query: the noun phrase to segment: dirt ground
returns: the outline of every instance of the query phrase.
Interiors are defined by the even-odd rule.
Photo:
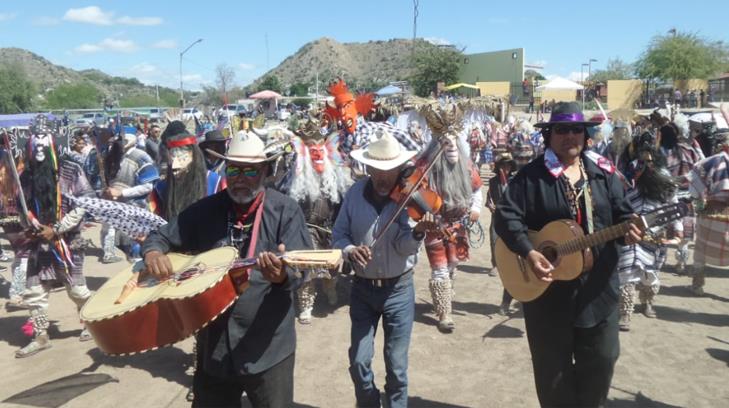
[[[415,274],[416,295],[415,319],[410,350],[409,391],[410,407],[538,407],[522,315],[518,310],[508,318],[496,314],[501,295],[499,278],[488,276],[490,256],[487,240],[483,246],[472,251],[472,259],[460,266],[455,285],[456,295],[453,306],[456,329],[451,335],[437,332],[427,282],[429,275],[426,257],[422,255]],[[81,329],[75,308],[64,291],[51,294],[50,318],[56,327],[51,333],[53,348],[27,359],[15,360],[13,352],[28,341],[19,329],[28,316],[26,311],[0,311],[0,406],[145,408],[190,406],[185,397],[191,378],[189,371],[192,343],[189,339],[171,347],[129,357],[104,356],[92,342],[79,343],[78,338]],[[657,300],[657,319],[649,319],[638,313],[634,314],[632,331],[620,334],[621,352],[609,397],[609,407],[717,407],[729,404],[729,271],[709,269],[705,298],[692,297],[688,289],[691,278],[675,274],[672,252],[662,275],[663,285]],[[313,322],[307,326],[298,325],[295,382],[295,402],[300,407],[354,407],[354,395],[348,372],[349,322],[347,305],[350,279],[345,277],[338,282],[339,302],[335,307],[329,306],[323,296],[317,299]],[[97,248],[90,248],[85,267],[89,287],[94,290],[122,268],[123,264],[103,265],[96,260],[102,252]],[[374,366],[378,388],[383,388],[382,332],[378,334]],[[85,232],[98,246],[98,228]],[[479,221],[487,228],[490,216],[486,210]],[[0,291],[0,298],[8,299],[6,282]]]

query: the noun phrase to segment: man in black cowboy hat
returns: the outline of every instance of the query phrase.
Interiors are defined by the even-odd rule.
[[[207,167],[208,170],[214,171],[220,173],[223,167],[224,160],[209,153],[210,150],[224,155],[226,148],[227,140],[221,131],[217,130],[212,130],[205,133],[205,139],[200,143],[200,147],[204,153]]]
[[[632,218],[632,209],[624,197],[623,186],[611,163],[607,159],[585,149],[588,127],[598,125],[585,120],[577,102],[555,104],[549,122],[537,124],[544,136],[546,151],[528,164],[513,178],[497,206],[495,217],[495,230],[510,250],[528,261],[535,278],[551,283],[553,266],[548,259],[533,246],[527,235],[527,230],[540,230],[549,222],[561,219],[574,219],[587,234]],[[600,406],[605,404],[619,350],[618,325],[618,276],[615,272],[617,260],[617,243],[613,241],[591,248],[595,266],[572,281],[554,281],[539,298],[523,304],[524,314],[538,397],[542,406]],[[620,241],[622,245],[636,243],[642,234],[634,225]]]

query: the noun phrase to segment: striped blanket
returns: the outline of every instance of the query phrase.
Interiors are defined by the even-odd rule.
[[[699,215],[696,219],[696,237],[694,253],[694,262],[698,264],[706,264],[719,267],[725,267],[729,266],[729,221],[720,220]]]

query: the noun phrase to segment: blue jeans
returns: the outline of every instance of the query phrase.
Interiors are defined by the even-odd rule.
[[[386,370],[385,391],[390,408],[406,407],[408,398],[407,385],[408,352],[414,317],[414,291],[412,271],[401,277],[392,285],[377,287],[361,279],[354,279],[350,298],[351,338],[351,346],[349,350],[350,374],[354,384],[356,400],[359,407],[380,407],[380,392],[375,385],[371,362],[374,355],[374,339],[380,317],[382,317],[385,336],[384,347],[384,355]]]

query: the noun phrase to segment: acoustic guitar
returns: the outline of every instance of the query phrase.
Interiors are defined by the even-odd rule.
[[[111,278],[86,302],[79,315],[101,350],[107,354],[120,355],[142,352],[173,344],[186,338],[200,330],[230,307],[247,288],[251,270],[256,264],[256,258],[237,259],[238,251],[232,247],[221,247],[193,256],[171,253],[167,254],[172,264],[174,272],[169,279],[161,281],[145,272],[143,262],[138,262]],[[334,269],[341,263],[341,250],[303,250],[287,252],[279,257],[289,267]]]
[[[590,248],[623,236],[629,231],[632,221],[628,221],[609,227],[588,235],[584,234],[582,227],[573,220],[565,219],[548,223],[539,231],[529,231],[528,236],[534,248],[545,256],[553,264],[552,279],[567,281],[578,278],[584,271],[591,269],[593,265],[593,256]],[[499,237],[495,245],[496,265],[504,287],[514,298],[522,302],[532,301],[542,295],[551,283],[540,280],[532,270],[528,260],[510,251],[504,242]],[[664,206],[640,217],[636,222],[641,230],[666,224],[679,219],[688,213],[688,206],[683,202]]]

